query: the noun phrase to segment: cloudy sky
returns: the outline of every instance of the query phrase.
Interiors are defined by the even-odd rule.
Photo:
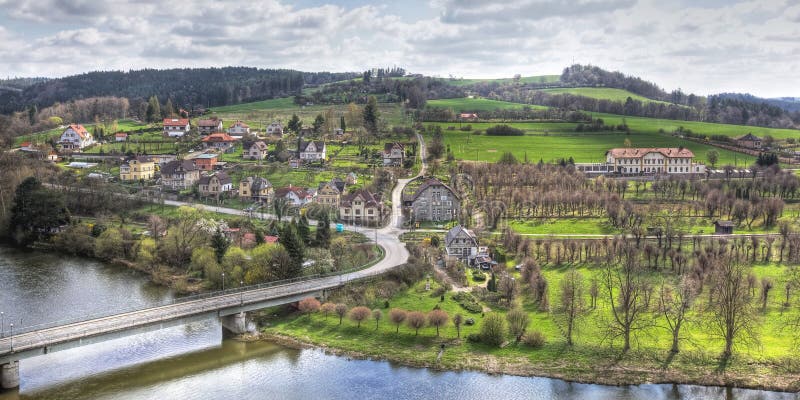
[[[0,0],[0,76],[58,76],[97,70],[241,65],[269,68],[290,68],[308,71],[358,71],[377,66],[402,66],[409,71],[445,77],[507,77],[518,73],[524,75],[557,74],[571,62],[596,65],[646,78],[669,90],[677,88],[701,94],[740,90],[763,96],[800,96],[800,0],[561,0],[512,0],[493,2],[478,0],[327,1],[323,0],[182,0],[178,1],[78,0]]]

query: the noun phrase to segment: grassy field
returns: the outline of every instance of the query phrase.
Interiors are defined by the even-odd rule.
[[[514,78],[500,78],[498,79],[445,79],[445,83],[455,86],[464,86],[479,83],[514,83]],[[520,83],[554,83],[560,81],[560,75],[540,75],[536,76],[531,76],[521,77],[519,80]]]
[[[429,100],[426,104],[431,107],[437,107],[441,108],[452,109],[456,112],[467,111],[477,112],[482,111],[491,111],[499,109],[521,109],[526,106],[533,109],[546,109],[547,107],[535,105],[531,105],[479,98],[456,98],[452,99],[441,99]]]
[[[563,88],[541,89],[540,91],[552,94],[569,94],[582,96],[597,99],[602,99],[625,102],[628,97],[642,102],[669,103],[651,99],[636,94],[623,89],[599,87],[601,88],[589,87],[578,87],[576,88]]]
[[[705,161],[707,151],[716,150],[719,154],[719,165],[732,164],[747,166],[754,162],[754,157],[717,148],[712,146],[683,139],[666,134],[639,132],[628,134],[621,132],[577,133],[563,134],[512,136],[504,137],[480,135],[474,135],[468,132],[443,130],[444,143],[449,146],[456,159],[496,162],[504,152],[511,152],[521,162],[526,158],[535,163],[541,159],[545,162],[572,157],[577,162],[604,162],[606,150],[616,147],[623,147],[626,139],[630,140],[633,147],[684,147],[694,152],[696,161]],[[536,123],[508,124],[532,133],[542,132],[542,128]],[[443,129],[453,124],[442,123]]]
[[[367,290],[365,306],[382,309],[384,316],[377,327],[371,317],[358,328],[354,322],[346,320],[340,325],[337,317],[289,315],[272,320],[266,334],[289,336],[305,342],[366,356],[385,358],[416,366],[425,366],[449,369],[474,369],[492,372],[556,377],[612,384],[674,381],[707,384],[730,384],[798,390],[798,367],[788,356],[794,352],[792,332],[783,328],[787,318],[797,316],[797,310],[781,307],[782,297],[777,294],[769,299],[767,310],[759,312],[756,330],[760,340],[758,345],[737,347],[734,357],[723,367],[717,357],[722,351],[724,342],[712,334],[703,315],[692,312],[683,332],[690,339],[682,342],[682,351],[674,356],[668,352],[671,341],[668,331],[664,328],[654,299],[647,314],[649,326],[638,333],[629,353],[620,354],[621,342],[607,339],[605,328],[612,317],[608,302],[602,295],[598,300],[598,306],[579,321],[574,346],[568,348],[560,326],[550,311],[543,311],[524,294],[516,302],[530,317],[529,331],[539,331],[546,337],[544,347],[534,349],[513,341],[510,336],[508,346],[496,348],[463,339],[470,334],[477,333],[484,317],[482,313],[468,313],[447,293],[443,302],[430,291],[424,291],[424,280],[389,299],[379,297],[376,290]],[[385,301],[390,307],[427,312],[437,307],[452,315],[459,313],[476,321],[475,326],[462,326],[460,341],[452,324],[440,329],[440,337],[436,336],[436,328],[425,326],[416,336],[413,329],[403,326],[395,333],[396,327],[389,321]],[[561,281],[570,267],[548,267],[543,268],[553,311],[557,303]],[[782,287],[785,267],[771,264],[754,266],[751,271],[758,277],[771,277],[776,283],[776,287]],[[600,272],[597,267],[577,266],[586,283]],[[482,302],[484,308],[505,314],[506,306]],[[447,346],[438,361],[440,344]],[[696,301],[703,304],[706,297],[702,295]],[[439,285],[432,281],[431,287],[434,291]]]

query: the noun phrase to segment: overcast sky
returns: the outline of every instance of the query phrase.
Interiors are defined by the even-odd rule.
[[[358,71],[377,66],[403,66],[407,71],[447,77],[506,77],[520,75],[558,74],[571,63],[590,64],[642,77],[670,90],[678,87],[701,95],[734,90],[768,97],[800,95],[800,0],[729,1],[725,0],[512,0],[493,2],[478,0],[327,1],[323,0],[276,1],[234,0],[127,1],[123,0],[0,0],[0,77],[35,76],[57,77],[95,70],[243,65],[266,68],[291,68],[306,71]]]

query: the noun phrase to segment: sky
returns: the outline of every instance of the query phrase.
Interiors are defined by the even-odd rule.
[[[246,66],[265,68],[288,68],[306,71],[362,71],[373,67],[400,66],[411,72],[444,77],[489,78],[557,74],[572,63],[594,65],[640,77],[669,90],[678,89],[702,95],[724,92],[748,92],[762,97],[800,96],[800,0],[509,0],[496,2],[479,0],[398,0],[392,1],[258,0],[0,0],[0,77],[38,76],[57,77],[99,70],[121,70],[151,68]]]

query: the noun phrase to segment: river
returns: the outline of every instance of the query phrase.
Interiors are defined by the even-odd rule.
[[[24,360],[20,364],[21,390],[0,393],[0,400],[19,399],[258,399],[374,399],[381,398],[404,399],[576,399],[701,399],[705,398],[796,399],[794,394],[683,385],[644,385],[621,387],[571,383],[555,379],[491,375],[475,372],[444,372],[400,366],[386,361],[356,360],[326,354],[318,350],[295,350],[264,342],[243,343],[222,338],[222,330],[217,321],[207,321],[119,339]],[[27,326],[30,321],[47,322],[166,302],[174,296],[169,290],[151,284],[140,274],[121,267],[109,266],[92,260],[18,251],[0,247],[0,309],[6,317],[6,334],[10,319]]]

